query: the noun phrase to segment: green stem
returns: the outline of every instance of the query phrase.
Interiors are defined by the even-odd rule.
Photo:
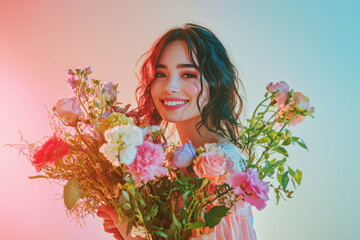
[[[266,152],[268,152],[270,149],[271,144],[274,142],[277,137],[277,134],[270,142],[266,148],[263,152],[261,156],[257,162],[256,162],[255,166],[257,166],[262,159]],[[289,123],[299,114],[294,113],[294,116],[293,114],[292,118],[285,122],[283,126],[278,133],[281,133],[288,124]],[[287,113],[286,117],[288,115]]]
[[[105,140],[97,124],[93,118],[91,117],[82,101],[80,95],[80,86],[82,81],[82,77],[78,75],[79,76],[78,93],[78,99],[81,105],[89,118],[92,122],[96,128],[103,142],[105,142]],[[87,98],[85,91],[84,93],[85,97]]]

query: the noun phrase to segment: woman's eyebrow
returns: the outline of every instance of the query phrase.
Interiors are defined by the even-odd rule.
[[[192,64],[180,64],[176,65],[177,70],[178,69],[183,68],[193,68],[197,69],[196,65]],[[163,64],[156,64],[155,68],[160,68],[167,69],[167,66]]]

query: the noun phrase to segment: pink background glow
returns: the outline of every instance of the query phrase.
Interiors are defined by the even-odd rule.
[[[36,174],[34,167],[14,149],[2,146],[8,143],[18,143],[20,139],[19,129],[26,140],[35,141],[53,133],[48,124],[46,108],[51,109],[57,100],[71,95],[71,90],[66,86],[67,68],[92,66],[94,78],[119,83],[119,99],[127,103],[135,104],[134,91],[138,82],[134,73],[137,60],[164,31],[187,22],[193,22],[210,28],[224,43],[238,69],[246,90],[246,104],[243,118],[249,115],[254,106],[262,97],[268,82],[287,81],[290,86],[310,97],[312,105],[316,106],[316,119],[308,119],[293,130],[293,134],[302,136],[310,148],[310,152],[295,148],[290,149],[290,165],[303,170],[303,181],[293,198],[276,206],[274,196],[270,195],[268,206],[261,212],[254,209],[254,226],[259,240],[276,239],[356,239],[359,208],[358,200],[360,196],[358,189],[360,161],[357,152],[359,131],[358,122],[360,116],[358,101],[359,92],[358,69],[360,52],[359,13],[360,7],[357,1],[239,1],[191,0],[177,1],[160,0],[144,1],[137,0],[131,1],[110,0],[102,1],[74,0],[53,1],[43,0],[22,1],[18,0],[6,1],[0,0],[0,183],[0,239],[18,240],[23,239],[54,240],[84,239],[91,240],[112,239],[111,235],[103,231],[101,219],[89,217],[82,229],[66,216],[65,207],[61,200],[62,188],[43,179],[30,180],[26,177]]]

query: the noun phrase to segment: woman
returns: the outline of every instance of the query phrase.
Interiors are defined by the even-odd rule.
[[[243,103],[237,90],[239,81],[236,69],[231,62],[225,48],[214,34],[209,30],[201,26],[193,24],[186,24],[182,27],[171,29],[156,41],[148,52],[144,55],[145,59],[141,67],[139,76],[140,84],[137,90],[138,113],[151,125],[162,125],[166,128],[170,122],[175,126],[181,145],[190,140],[195,147],[203,146],[207,143],[216,143],[223,148],[225,153],[240,162],[242,158],[239,150],[236,146],[240,146],[238,130],[241,126],[239,118]],[[252,226],[252,213],[249,205],[241,200],[237,202],[236,208],[217,225],[206,234],[198,236],[194,233],[191,239],[252,240],[257,238]],[[118,224],[112,225],[107,224],[107,232],[113,232],[116,239],[141,239],[140,237],[134,238],[125,234],[125,227]],[[114,211],[112,216],[108,216],[109,222],[118,221],[118,215]]]
[[[230,60],[226,50],[217,37],[209,30],[201,26],[193,24],[186,24],[182,27],[171,29],[156,41],[152,47],[145,55],[146,57],[140,71],[140,85],[137,90],[138,102],[138,111],[150,124],[155,125],[173,123],[175,127],[182,145],[190,140],[195,147],[204,146],[205,143],[217,143],[233,156],[241,159],[241,152],[234,146],[239,146],[239,130],[241,126],[239,118],[243,103],[237,90],[239,81],[236,69]],[[249,205],[243,201],[239,201],[235,210],[221,221],[209,234],[201,236],[193,236],[193,239],[257,239],[252,226],[252,213]]]

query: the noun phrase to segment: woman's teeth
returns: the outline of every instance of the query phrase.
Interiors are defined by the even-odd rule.
[[[186,101],[164,101],[164,104],[168,106],[174,106],[186,103]]]

